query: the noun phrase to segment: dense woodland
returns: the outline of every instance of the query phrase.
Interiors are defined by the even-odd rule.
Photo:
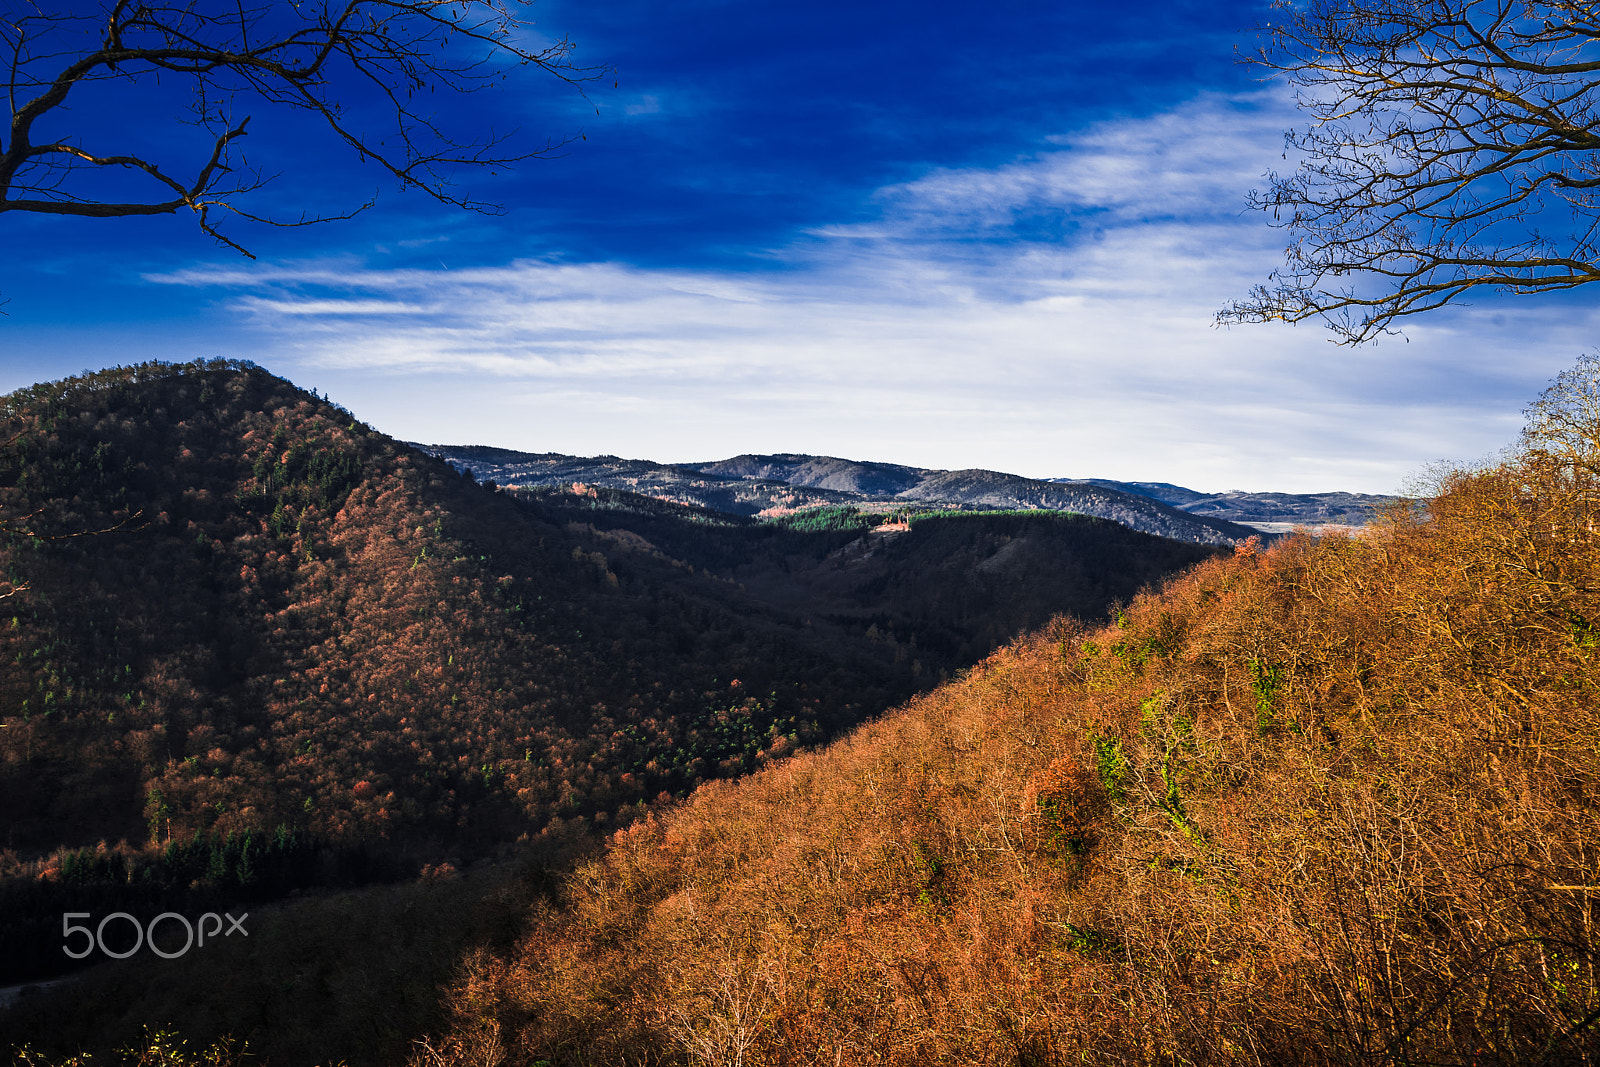
[[[640,545],[629,533],[696,569],[737,584],[743,593],[775,608],[838,627],[910,666],[919,683],[972,664],[1017,634],[1043,625],[1060,612],[1093,619],[1165,576],[1214,555],[1217,549],[1144,535],[1107,520],[1047,510],[955,512],[904,505],[893,507],[821,506],[766,521],[664,503],[627,492],[584,485],[583,491],[516,491],[552,523],[566,523],[614,545]]]
[[[552,1064],[1444,1064],[1479,1067],[1600,1062],[1600,958],[1594,937],[1600,842],[1600,543],[1593,520],[1600,503],[1600,360],[1590,360],[1537,404],[1520,449],[1500,465],[1448,475],[1426,508],[1398,508],[1360,537],[1297,538],[1208,558],[1097,622],[1060,617],[839,740],[785,757],[738,779],[714,780],[617,828],[598,852],[572,836],[531,840],[521,863],[305,900],[271,911],[259,938],[151,973],[128,960],[0,1016],[38,1065],[121,1044],[142,1063]],[[652,506],[583,494],[595,534],[625,532],[603,516]],[[859,514],[814,515],[828,537],[854,534]]]
[[[0,414],[0,940],[0,984],[61,969],[59,913],[118,901],[140,915],[171,907],[413,877],[420,871],[603,834],[713,778],[739,774],[826,739],[927,687],[1067,604],[1088,617],[1208,553],[1088,519],[972,516],[963,532],[932,516],[877,548],[857,512],[821,523],[773,525],[587,487],[527,496],[500,492],[360,423],[349,412],[250,365],[217,362],[113,369],[12,394]]]
[[[1588,1064],[1600,1059],[1600,960],[1594,937],[1600,834],[1600,546],[1593,519],[1600,502],[1600,359],[1537,406],[1521,451],[1498,466],[1448,476],[1426,509],[1399,509],[1362,537],[1299,538],[1206,561],[1095,626],[1062,618],[843,739],[732,781],[707,782],[683,802],[635,820],[572,870],[502,894],[519,927],[481,933],[434,1004],[448,1018],[411,1038],[412,1064],[1366,1064]],[[136,1002],[146,1022],[181,1026],[177,1005],[206,1004],[205,1024],[188,1030],[199,1046],[246,1033],[254,1007],[224,1011],[202,991],[228,972],[196,962],[161,996],[133,996],[131,969],[27,1010],[35,1026],[96,1031],[95,1005]],[[341,971],[328,987],[359,1004],[351,974]],[[251,947],[265,974],[285,975],[263,945]]]

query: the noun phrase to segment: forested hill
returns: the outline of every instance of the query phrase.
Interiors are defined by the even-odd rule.
[[[136,842],[277,825],[472,855],[562,819],[604,824],[625,808],[832,733],[914,691],[914,666],[886,649],[780,615],[702,572],[556,522],[363,425],[348,413],[252,366],[218,363],[117,369],[19,391],[4,400],[0,476],[4,624],[0,626],[0,845],[15,859],[104,839]]]
[[[1046,510],[954,512],[904,510],[887,512],[855,506],[811,508],[779,519],[760,521],[667,503],[624,491],[583,486],[573,489],[512,490],[550,521],[585,531],[612,547],[663,553],[737,585],[742,594],[804,620],[812,633],[831,628],[911,666],[918,684],[972,664],[1019,633],[1042,626],[1061,613],[1092,620],[1166,576],[1215,555],[1217,548],[1149,536],[1112,521]]]
[[[120,368],[18,391],[0,403],[0,987],[61,972],[63,913],[188,914],[432,871],[426,884],[394,887],[399,901],[448,900],[440,867],[513,854],[544,865],[710,780],[740,775],[833,738],[1063,611],[1089,619],[1219,550],[1152,537],[1103,520],[1053,513],[919,514],[899,524],[874,511],[835,506],[767,522],[591,486],[540,491],[497,490],[364,425],[349,412],[248,364],[217,362]],[[124,1021],[160,1023],[173,1013],[128,1014],[132,1000],[156,990],[189,1025],[201,1012],[280,1062],[400,1062],[414,1028],[438,1021],[415,1000],[445,976],[487,901],[457,916],[407,910],[359,919],[390,954],[379,964],[342,924],[322,935],[300,929],[314,907],[250,938],[249,949],[279,960],[212,978],[162,962],[161,983],[129,959],[121,994],[83,999],[95,1020],[48,1011],[50,1034],[78,1050],[94,1029],[115,1049],[138,1037]],[[303,1026],[268,1024],[338,1000],[375,1005],[372,1017],[329,1016],[313,1053],[283,1054]],[[393,939],[424,928],[427,961]],[[505,914],[484,921],[503,934],[520,920]]]
[[[602,828],[711,777],[742,773],[864,720],[1061,610],[1091,616],[1212,550],[1138,535],[1110,524],[1058,516],[929,519],[896,538],[869,534],[860,515],[825,529],[758,523],[600,490],[519,496],[483,485],[253,365],[217,362],[120,368],[16,392],[0,407],[0,576],[0,850],[9,870],[47,874],[55,850],[124,840],[130,847],[273,827],[371,842],[418,857],[481,855],[557,824]]]
[[[685,804],[619,832],[551,905],[531,910],[519,945],[472,958],[447,1000],[455,1016],[411,1063],[439,1067],[486,1063],[619,1063],[1104,1065],[1590,1065],[1600,1062],[1600,940],[1596,940],[1596,859],[1600,854],[1600,540],[1593,522],[1600,486],[1595,360],[1536,404],[1522,448],[1495,467],[1449,474],[1426,509],[1397,510],[1363,537],[1286,538],[1264,553],[1244,545],[1133,601],[1101,627],[1059,624],[1012,644],[969,672],[825,749],[695,793]]]
[[[828,505],[904,505],[959,510],[1043,510],[1068,512],[1108,519],[1144,533],[1198,544],[1233,545],[1260,532],[1220,518],[1192,514],[1150,497],[1086,483],[1060,484],[986,470],[944,471],[803,455],[744,455],[717,462],[671,465],[606,456],[585,458],[556,454],[534,454],[481,446],[418,445],[431,453],[498,483],[521,486],[552,486],[578,482],[620,489],[737,514],[780,514],[794,509]]]

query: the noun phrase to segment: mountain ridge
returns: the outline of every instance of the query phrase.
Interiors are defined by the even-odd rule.
[[[1233,490],[1221,493],[1206,493],[1163,482],[1122,482],[1106,479],[1082,479],[1054,478],[1051,482],[1091,484],[1135,495],[1143,495],[1189,512],[1237,522],[1362,525],[1383,509],[1404,502],[1407,498],[1391,495],[1363,494],[1340,491],[1306,494]]]
[[[495,447],[412,443],[459,468],[510,486],[550,486],[576,482],[606,486],[745,515],[778,515],[811,507],[848,504],[887,506],[914,504],[931,509],[1064,511],[1109,519],[1143,533],[1200,544],[1235,545],[1263,532],[1223,518],[1189,512],[1151,497],[1087,483],[1060,483],[979,469],[950,471],[800,454],[748,454],[706,463],[668,464],[609,456],[579,457],[556,453],[525,453]]]
[[[1283,522],[1363,524],[1379,509],[1405,498],[1394,496],[1335,491],[1309,494],[1231,490],[1223,493],[1208,493],[1165,482],[1059,477],[1032,479],[1024,476],[978,468],[948,470],[802,454],[782,453],[778,454],[745,454],[725,460],[679,464],[692,470],[748,479],[771,480],[821,489],[855,492],[871,497],[904,495],[937,477],[989,475],[993,477],[1059,485],[1085,485],[1149,499],[1201,516],[1237,522]]]

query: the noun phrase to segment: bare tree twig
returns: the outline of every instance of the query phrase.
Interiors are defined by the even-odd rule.
[[[444,203],[483,212],[497,208],[454,191],[454,177],[462,169],[495,171],[526,160],[553,156],[578,135],[532,147],[517,144],[519,131],[462,134],[424,108],[443,94],[468,94],[501,83],[510,66],[531,66],[577,89],[607,73],[607,67],[577,65],[569,39],[529,45],[531,23],[520,16],[528,0],[307,0],[297,3],[163,3],[122,0],[63,13],[23,0],[0,3],[0,47],[8,77],[9,129],[0,130],[0,210],[97,218],[193,212],[202,232],[248,256],[248,250],[218,229],[218,212],[278,226],[297,226],[349,217],[371,205],[371,199],[347,212],[285,220],[246,210],[240,202],[272,180],[249,167],[239,152],[252,116],[235,117],[248,103],[303,113],[406,187],[418,188]],[[200,126],[211,134],[208,154],[171,163],[90,146],[73,133],[37,137],[41,124],[69,118],[69,101],[98,83],[115,82],[122,91],[175,78],[188,86],[192,118],[171,120]],[[92,171],[135,178],[126,197],[105,197],[83,180]],[[378,101],[381,121],[355,102]]]
[[[1315,0],[1274,5],[1285,17],[1267,26],[1271,42],[1248,60],[1286,76],[1309,123],[1285,138],[1300,163],[1294,173],[1268,175],[1268,190],[1252,194],[1251,203],[1293,234],[1282,270],[1216,316],[1219,324],[1323,318],[1341,343],[1361,343],[1390,332],[1404,318],[1440,308],[1479,288],[1526,294],[1571,288],[1600,280],[1600,5],[1590,0]]]

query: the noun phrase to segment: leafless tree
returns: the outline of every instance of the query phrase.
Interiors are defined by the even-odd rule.
[[[333,216],[270,217],[247,210],[241,203],[272,177],[250,167],[239,152],[255,106],[304,113],[405,186],[421,189],[444,203],[482,210],[490,207],[454,192],[453,177],[462,168],[493,170],[556,151],[567,141],[548,141],[531,150],[512,133],[489,130],[464,136],[433,111],[439,99],[500,83],[511,66],[531,66],[578,88],[605,70],[576,65],[570,40],[539,40],[522,14],[527,0],[176,0],[167,5],[126,0],[45,6],[35,0],[0,0],[0,46],[9,76],[10,128],[0,132],[0,210],[95,217],[194,213],[202,231],[249,256],[249,252],[217,228],[227,213],[284,226],[348,217],[366,204]],[[162,141],[158,125],[177,121],[203,130],[187,158],[147,158],[118,148]],[[135,104],[135,127],[112,134],[94,108],[107,102],[106,90],[151,93],[151,112]],[[166,119],[155,108],[171,103],[174,89],[186,94],[178,114]]]
[[[1292,234],[1286,265],[1249,296],[1218,313],[1219,323],[1324,318],[1342,343],[1359,343],[1393,330],[1399,319],[1441,307],[1478,288],[1521,294],[1566,289],[1600,280],[1600,3],[1517,0],[1283,0],[1253,61],[1286,76],[1309,123],[1286,137],[1296,171],[1269,175],[1269,187],[1251,198]]]
[[[1521,445],[1528,454],[1550,458],[1570,468],[1585,470],[1591,476],[1600,475],[1600,355],[1589,353],[1580,357],[1575,366],[1561,373],[1544,393],[1524,411],[1527,421],[1521,434]]]

